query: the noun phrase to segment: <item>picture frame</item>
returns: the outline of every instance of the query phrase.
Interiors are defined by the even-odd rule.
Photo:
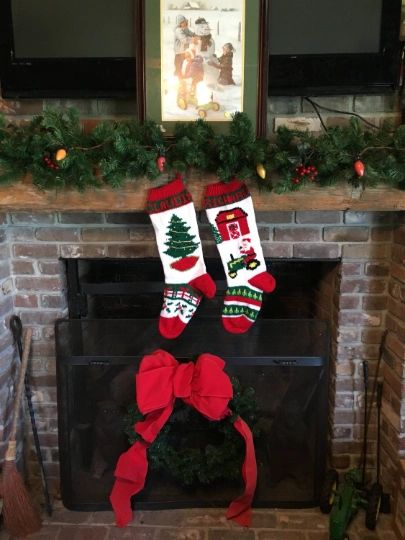
[[[202,118],[209,122],[216,133],[227,133],[234,113],[238,111],[246,113],[251,121],[256,135],[261,136],[265,133],[266,125],[267,52],[265,34],[267,17],[265,0],[219,0],[207,2],[175,2],[167,0],[143,0],[144,64],[144,117],[160,124],[167,135],[172,135],[176,122],[189,122]]]

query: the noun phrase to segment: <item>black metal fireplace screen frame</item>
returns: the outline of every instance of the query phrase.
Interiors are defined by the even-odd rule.
[[[157,318],[116,319],[100,318],[88,318],[88,299],[93,295],[144,295],[154,295],[157,300],[163,287],[161,267],[157,259],[140,259],[136,265],[128,263],[128,275],[135,270],[137,275],[128,277],[120,262],[119,276],[114,275],[114,260],[101,261],[108,271],[104,272],[102,263],[98,273],[80,275],[78,260],[68,259],[67,264],[69,318],[56,321],[56,346],[60,466],[62,499],[66,507],[73,510],[97,510],[109,508],[106,486],[102,483],[100,489],[105,492],[102,499],[83,498],[79,492],[82,478],[78,473],[78,465],[75,461],[72,437],[78,409],[76,383],[78,370],[114,370],[132,366],[134,373],[143,356],[159,348],[169,351],[180,361],[189,361],[203,352],[210,352],[224,359],[230,375],[246,368],[273,375],[281,372],[291,378],[290,395],[304,385],[309,372],[313,389],[306,399],[311,401],[311,414],[316,416],[311,419],[311,490],[301,500],[285,499],[272,499],[272,495],[262,496],[263,490],[259,480],[254,506],[295,508],[317,506],[325,469],[327,440],[329,369],[329,331],[326,323],[316,319],[270,319],[264,314],[245,335],[228,334],[222,327],[220,320],[208,310],[198,312],[180,337],[175,340],[166,340],[158,333]],[[221,494],[207,499],[200,492],[191,496],[183,491],[175,501],[171,496],[164,500],[149,490],[147,482],[145,493],[137,497],[137,507],[154,509],[188,507],[202,507],[225,506],[229,500]],[[227,286],[217,262],[207,262],[221,294]],[[271,441],[279,441],[277,451],[283,453],[282,430],[274,438],[274,425]],[[288,413],[280,406],[276,417],[283,417],[288,424]],[[296,453],[292,455],[294,469],[304,457]],[[292,407],[303,406],[298,400],[293,401]],[[215,310],[219,308],[222,301],[219,297]],[[107,483],[113,481],[111,469]],[[306,279],[313,279],[309,270]]]
[[[108,498],[95,502],[90,500],[84,501],[76,495],[80,477],[76,476],[77,468],[72,457],[72,437],[74,422],[72,411],[77,410],[76,394],[74,386],[74,374],[78,367],[90,369],[101,366],[105,368],[132,365],[135,369],[142,357],[156,348],[167,349],[181,362],[196,357],[196,352],[211,352],[226,360],[226,370],[237,370],[242,366],[250,371],[270,369],[272,374],[290,371],[295,385],[299,382],[307,367],[316,371],[316,394],[310,398],[317,417],[310,421],[315,438],[310,452],[313,457],[313,488],[305,500],[274,500],[264,497],[255,499],[254,505],[258,507],[305,507],[316,506],[319,499],[319,491],[325,469],[328,398],[328,332],[325,322],[314,320],[262,320],[257,322],[248,335],[236,336],[228,334],[214,320],[196,321],[175,342],[166,340],[158,334],[155,320],[59,320],[56,325],[59,434],[62,500],[67,507],[73,510],[96,510],[109,508]],[[146,498],[141,495],[137,500],[137,506],[150,509],[184,507],[225,506],[227,501],[220,495],[212,500],[184,496],[177,500],[160,500],[146,491]],[[295,465],[306,458],[295,453]]]

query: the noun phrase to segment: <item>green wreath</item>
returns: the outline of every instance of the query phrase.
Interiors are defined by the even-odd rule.
[[[232,415],[220,421],[210,421],[182,401],[177,399],[172,415],[148,450],[149,465],[152,470],[168,473],[172,478],[184,486],[190,487],[200,485],[208,485],[222,479],[231,480],[239,480],[244,456],[244,446],[243,441],[232,425],[238,416],[242,417],[249,426],[254,436],[259,434],[257,423],[257,406],[254,389],[250,387],[243,388],[235,376],[231,380],[235,397],[230,402]],[[130,445],[141,438],[134,432],[134,424],[144,418],[138,409],[135,403],[128,408],[128,413],[124,420],[125,428]]]

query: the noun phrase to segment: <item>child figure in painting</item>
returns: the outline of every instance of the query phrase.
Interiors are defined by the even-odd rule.
[[[195,34],[188,28],[188,21],[183,15],[179,15],[177,19],[177,25],[174,32],[174,49],[175,57],[174,61],[175,69],[175,76],[181,77],[182,64],[185,59],[185,52],[188,48]]]
[[[231,43],[227,43],[223,45],[223,54],[217,60],[217,62],[213,62],[210,64],[220,70],[218,79],[218,83],[222,85],[234,85],[235,83],[232,76],[233,70],[233,56],[234,48]]]
[[[195,53],[195,48],[191,47],[185,51],[180,73],[178,86],[177,105],[183,110],[187,109],[188,105],[197,105],[197,97],[196,93],[197,85],[204,78],[203,58],[199,55]]]
[[[185,58],[182,64],[181,73],[181,79],[190,78],[192,82],[191,87],[191,92],[194,96],[197,83],[203,80],[204,72],[203,63],[203,59],[200,55],[196,54],[194,49],[190,47],[190,48],[185,51]]]

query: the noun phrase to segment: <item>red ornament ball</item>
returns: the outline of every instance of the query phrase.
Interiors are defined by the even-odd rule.
[[[162,172],[164,171],[166,159],[164,156],[159,156],[156,161],[157,166],[159,171]]]

